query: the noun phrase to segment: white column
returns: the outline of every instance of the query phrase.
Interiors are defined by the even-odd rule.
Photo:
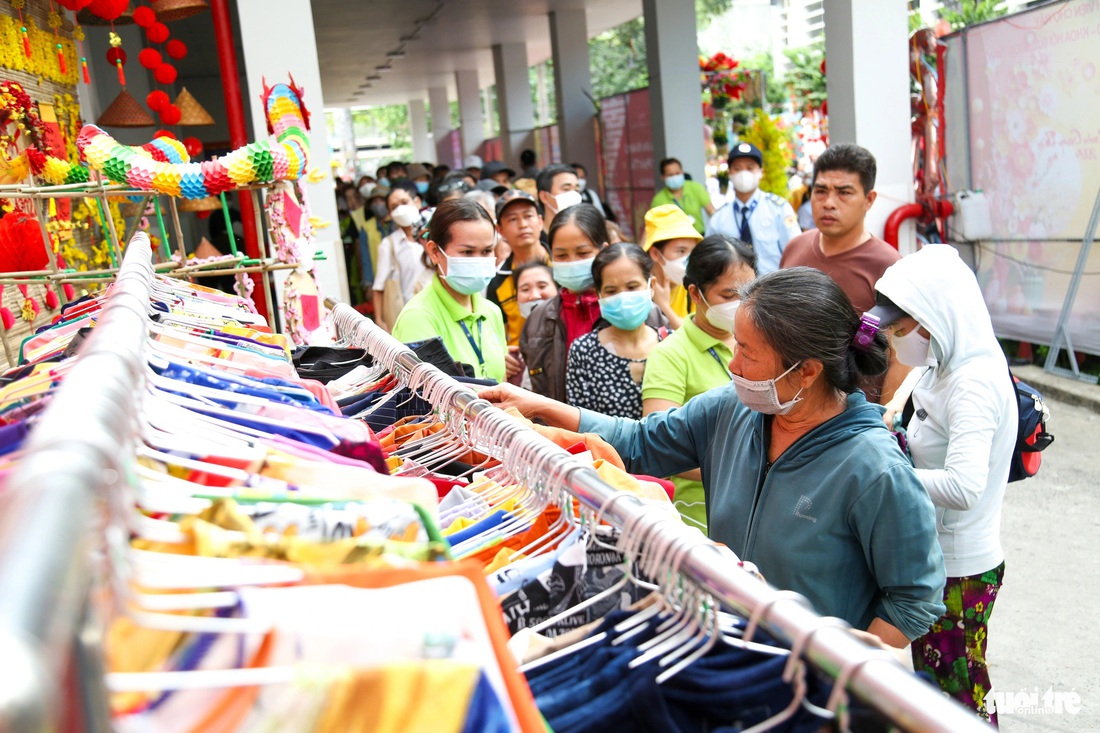
[[[456,164],[446,142],[447,137],[451,131],[450,105],[448,91],[445,86],[428,88],[429,102],[431,110],[432,133],[433,141],[436,152],[435,160],[439,163],[454,167]]]
[[[341,153],[344,158],[345,168],[351,176],[353,181],[357,181],[359,173],[357,163],[357,144],[355,138],[352,112],[350,108],[340,108],[334,112],[335,133],[339,140],[341,147]]]
[[[699,87],[698,55],[695,5],[694,0],[643,0],[649,79],[650,116],[653,133],[653,149],[654,163],[666,157],[675,157],[681,161],[684,169],[698,182],[703,182],[705,177],[704,125]],[[654,164],[655,181],[661,175]]]
[[[483,125],[481,101],[477,69],[461,70],[455,72],[456,85],[459,104],[463,155],[474,154],[483,140]]]
[[[594,120],[595,110],[590,99],[591,89],[587,27],[584,7],[577,9],[559,10],[549,13],[557,108],[557,116],[562,162],[579,162],[590,171],[596,170],[597,158]]]
[[[408,110],[412,142],[412,155],[415,162],[436,161],[435,148],[429,135],[427,125],[427,118],[425,101],[421,98],[408,101]]]
[[[527,49],[525,43],[493,45],[493,55],[503,160],[511,166],[515,166],[523,149],[533,147],[533,136],[534,120],[527,60]]]
[[[237,8],[253,127],[254,140],[269,138],[263,102],[260,98],[265,77],[268,84],[290,81],[290,75],[305,93],[304,104],[314,112],[310,134],[310,153],[309,168],[325,174],[318,183],[304,183],[312,215],[331,223],[329,227],[314,229],[317,247],[326,257],[315,263],[314,272],[323,295],[333,295],[346,302],[349,296],[339,229],[331,165],[331,152],[322,111],[324,104],[310,0],[267,0],[263,2],[238,2]],[[274,280],[281,287],[283,277]]]
[[[830,144],[855,143],[869,150],[877,159],[876,201],[867,218],[868,230],[880,237],[889,214],[901,205],[915,201],[910,154],[910,110],[906,4],[876,0],[830,0],[825,6],[828,107]],[[915,251],[915,232],[910,219],[899,231],[899,244],[902,254]]]

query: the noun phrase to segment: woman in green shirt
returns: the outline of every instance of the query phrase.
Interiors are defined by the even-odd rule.
[[[642,386],[643,416],[681,406],[691,398],[708,390],[730,383],[728,365],[733,357],[733,320],[739,301],[738,289],[755,278],[756,258],[754,252],[740,242],[721,235],[713,235],[702,240],[695,248],[688,259],[684,282],[696,312],[684,320],[683,326],[657,345],[649,357]],[[697,468],[672,478],[675,487],[675,504],[685,522],[706,532],[707,522],[704,491]]]
[[[425,262],[436,270],[430,285],[412,298],[402,310],[393,329],[393,337],[406,343],[440,337],[454,360],[473,366],[476,377],[504,381],[507,376],[518,371],[518,363],[508,354],[502,314],[498,307],[481,295],[496,273],[495,245],[496,234],[492,218],[482,206],[467,198],[444,201],[434,212],[429,226],[429,240],[425,245]]]

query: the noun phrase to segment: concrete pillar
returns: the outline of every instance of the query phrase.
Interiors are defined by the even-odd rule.
[[[428,132],[425,101],[421,98],[408,101],[408,110],[412,142],[412,155],[415,162],[436,161],[435,148]]]
[[[335,127],[335,134],[339,141],[346,170],[353,181],[357,181],[359,174],[357,162],[357,143],[355,137],[352,110],[348,108],[342,108],[335,111],[334,115]]]
[[[323,295],[334,296],[346,302],[349,294],[339,229],[331,165],[331,150],[323,117],[323,89],[317,54],[312,10],[310,0],[268,0],[262,3],[250,2],[237,3],[237,7],[254,140],[269,139],[263,102],[260,98],[265,76],[268,83],[289,82],[289,74],[305,93],[304,104],[315,112],[309,136],[310,146],[309,168],[325,174],[318,183],[303,182],[312,214],[323,221],[331,222],[331,226],[314,229],[317,247],[326,259],[315,261],[314,272]],[[284,277],[275,277],[275,282],[280,290]]]
[[[526,43],[494,44],[493,55],[503,160],[511,166],[517,166],[520,153],[524,148],[533,148],[533,131],[535,124],[531,96],[527,59]]]
[[[694,0],[643,0],[650,96],[650,115],[653,134],[653,149],[654,163],[666,157],[675,157],[681,161],[684,169],[699,183],[705,180],[704,126],[699,86],[698,54],[695,5]],[[654,177],[657,187],[662,186],[659,172],[654,164]]]
[[[877,199],[867,218],[868,229],[877,236],[882,235],[885,222],[890,213],[901,205],[915,201],[910,155],[910,111],[906,3],[883,3],[879,0],[830,0],[824,7],[830,144],[855,143],[869,150],[877,159]],[[903,225],[899,234],[900,249],[904,255],[916,249],[915,231],[910,220]]]
[[[596,170],[597,160],[595,126],[594,122],[595,110],[590,98],[591,88],[587,26],[584,7],[577,9],[558,10],[549,14],[557,109],[557,119],[562,162],[580,162],[590,171]]]
[[[481,100],[477,69],[456,71],[455,75],[460,115],[463,156],[475,153],[477,149],[483,140],[483,124]]]
[[[451,131],[450,105],[447,88],[443,86],[429,88],[429,102],[431,110],[432,136],[436,154],[435,158],[437,163],[451,166],[455,166],[447,141],[448,136]]]

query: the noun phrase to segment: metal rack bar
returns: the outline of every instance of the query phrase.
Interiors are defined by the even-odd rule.
[[[10,693],[0,698],[0,730],[55,730],[65,666],[81,633],[93,568],[93,552],[102,529],[94,519],[103,515],[106,490],[122,479],[118,458],[130,439],[137,408],[135,390],[141,386],[141,362],[147,331],[147,313],[153,275],[149,239],[140,232],[132,241],[99,322],[28,441],[24,458],[19,462],[0,497],[0,660],[0,681]],[[109,721],[100,714],[85,721],[88,730],[109,731]],[[106,710],[93,699],[101,687],[91,680],[85,710]]]
[[[847,678],[847,690],[907,731],[955,733],[980,733],[989,729],[976,715],[916,676],[909,670],[860,641],[844,627],[830,623],[811,610],[805,599],[761,582],[727,557],[715,552],[691,552],[684,560],[680,570],[689,578],[746,618],[758,617],[760,626],[789,647],[800,646],[807,661],[833,679]],[[617,526],[650,527],[663,534],[690,530],[665,522],[657,529],[658,518],[636,501],[608,501],[619,492],[605,483],[591,466],[559,449],[562,461],[574,464],[566,468],[566,491],[592,509],[604,508],[603,518]],[[427,374],[426,380],[459,384],[434,367],[425,367],[415,353],[347,305],[326,297],[338,328],[343,324],[372,331],[372,339],[385,348],[400,372],[397,377],[407,380],[415,367]],[[455,394],[453,408],[473,417],[497,409],[477,397],[472,389],[461,387]],[[550,442],[533,430],[523,428],[506,437],[504,441]],[[540,467],[548,474],[551,466]]]

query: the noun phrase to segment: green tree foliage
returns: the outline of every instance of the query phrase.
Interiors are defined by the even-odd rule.
[[[360,144],[366,141],[378,141],[378,145],[390,147],[391,152],[390,159],[407,159],[411,154],[411,131],[408,118],[408,108],[406,104],[371,107],[352,111],[353,128],[356,141]]]
[[[994,19],[1005,15],[1008,11],[1004,6],[1004,0],[962,0],[958,4],[958,9],[944,7],[940,12],[941,18],[946,19],[954,31],[964,27]]]
[[[760,149],[763,155],[763,178],[760,184],[762,190],[776,194],[785,198],[788,196],[788,184],[787,169],[790,164],[791,139],[788,131],[781,130],[774,119],[762,109],[757,109],[752,123],[740,138],[744,141],[751,143]]]
[[[786,77],[786,85],[794,99],[796,105],[809,108],[820,108],[827,97],[827,92],[825,75],[821,71],[821,64],[824,58],[824,42],[820,41],[810,46],[784,50],[790,64]]]
[[[782,106],[788,100],[788,93],[785,83],[776,77],[774,70],[774,61],[771,53],[761,52],[742,59],[740,68],[747,71],[759,71],[765,74],[765,96],[766,108],[773,108]]]

